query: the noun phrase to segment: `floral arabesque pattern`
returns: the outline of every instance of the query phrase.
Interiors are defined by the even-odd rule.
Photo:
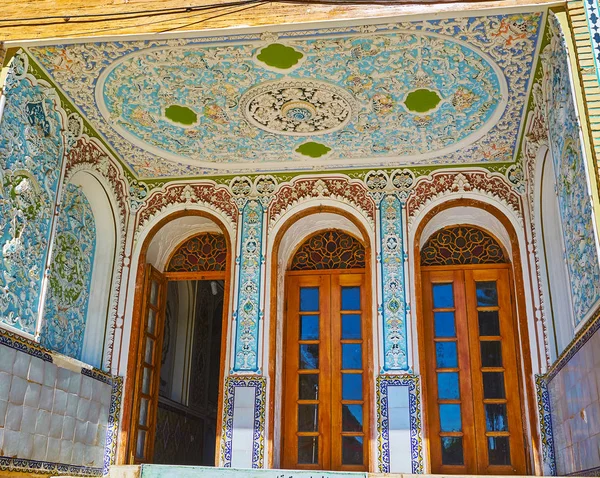
[[[349,204],[362,214],[373,227],[375,223],[375,204],[363,182],[350,180],[346,177],[320,177],[318,178],[299,178],[282,185],[277,191],[275,198],[269,204],[269,230],[292,207],[302,202],[312,199],[325,198]]]
[[[96,139],[81,135],[75,135],[75,140],[72,147],[66,155],[65,181],[69,181],[71,177],[79,171],[86,171],[92,173],[97,179],[101,177],[106,189],[116,202],[116,218],[117,238],[115,276],[111,294],[109,325],[103,362],[107,367],[111,366],[113,355],[115,333],[119,317],[118,304],[124,266],[126,229],[129,217],[128,194],[128,186],[121,166],[101,147]],[[70,121],[74,120],[74,113],[68,117]]]
[[[554,167],[560,214],[562,223],[566,258],[569,271],[574,314],[577,323],[582,321],[600,297],[600,269],[593,220],[593,210],[586,170],[584,154],[580,138],[581,127],[578,121],[574,102],[565,43],[557,18],[552,15],[549,22],[551,37],[551,44],[542,54],[544,71],[546,116],[548,124],[549,141]]]
[[[167,177],[245,172],[270,163],[272,171],[304,168],[307,159],[293,153],[303,139],[266,133],[242,121],[238,103],[244,91],[261,83],[282,79],[283,75],[252,59],[257,49],[264,48],[266,42],[277,40],[305,54],[302,62],[286,75],[295,79],[327,79],[352,94],[361,106],[355,117],[343,129],[323,135],[323,143],[333,148],[326,163],[317,163],[321,168],[380,166],[384,159],[391,168],[416,162],[419,155],[430,154],[432,164],[458,164],[474,156],[485,162],[511,161],[518,134],[518,121],[527,97],[530,69],[537,42],[542,13],[440,19],[283,32],[263,37],[257,33],[202,38],[81,44],[33,47],[29,49],[114,148],[140,177]],[[414,114],[402,105],[407,94],[421,87],[437,91],[442,100],[438,108],[423,114]],[[181,127],[164,119],[163,107],[177,103],[193,109],[199,118],[199,127]],[[432,72],[436,69],[453,73],[458,78],[479,78],[466,84]],[[207,94],[196,95],[195,78],[201,78]],[[104,106],[95,103],[95,88],[99,89]],[[108,76],[104,85],[99,84],[99,76],[106,71]],[[163,74],[162,57],[170,74]],[[487,123],[497,111],[502,115]],[[135,140],[133,145],[123,134]]]
[[[64,153],[63,122],[59,110],[60,101],[54,90],[28,73],[28,57],[23,54],[17,54],[12,61],[5,88],[6,102],[0,132],[0,321],[30,334],[35,333],[36,323],[52,220],[52,206],[56,192]]]
[[[504,176],[488,172],[477,171],[449,172],[441,171],[426,177],[422,177],[417,180],[413,190],[406,203],[409,225],[416,215],[431,202],[439,198],[450,194],[471,192],[481,194],[499,202],[512,210],[519,219],[523,219],[522,201],[520,195],[513,189]]]
[[[239,283],[237,305],[233,315],[237,323],[235,345],[235,360],[233,368],[234,372],[256,372],[258,368],[258,326],[262,315],[260,299],[261,295],[261,270],[264,259],[263,254],[263,239],[264,209],[260,201],[251,198],[243,208],[242,213],[241,235],[239,255]]]
[[[386,194],[380,201],[381,257],[382,302],[381,307],[383,318],[384,367],[386,371],[408,369],[406,323],[406,289],[404,269],[404,262],[405,258],[403,241],[404,235],[403,205],[396,194]]]
[[[93,264],[96,245],[96,226],[94,216],[88,200],[80,187],[73,184],[67,184],[64,190],[64,194],[56,230],[55,242],[50,270],[49,286],[45,304],[44,323],[41,338],[41,344],[48,348],[76,359],[81,358],[88,308]]]

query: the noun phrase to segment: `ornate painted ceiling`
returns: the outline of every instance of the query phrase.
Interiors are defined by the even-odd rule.
[[[28,51],[137,176],[147,178],[294,170],[392,167],[416,164],[454,164],[513,161],[530,82],[543,16],[540,11],[415,21],[277,32],[249,33],[179,39],[122,41],[28,47]]]

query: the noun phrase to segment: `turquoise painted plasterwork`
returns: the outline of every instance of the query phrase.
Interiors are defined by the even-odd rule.
[[[81,358],[88,308],[92,271],[96,245],[96,227],[93,213],[89,203],[81,187],[68,183],[65,188],[60,212],[57,223],[54,247],[51,261],[48,292],[45,303],[44,322],[40,342],[47,348],[77,359]]]
[[[422,21],[261,34],[253,33],[214,37],[33,47],[29,50],[104,137],[141,177],[184,176],[247,171],[328,169],[413,164],[426,160],[433,164],[512,161],[521,116],[528,89],[529,73],[538,37],[542,13],[531,13]],[[319,136],[319,140],[333,148],[326,160],[300,157],[293,152],[307,138],[268,133],[243,121],[238,103],[245,90],[267,81],[283,79],[283,75],[253,58],[257,50],[275,42],[291,46],[306,56],[285,76],[303,81],[322,80],[343,89],[357,100],[352,120],[339,130]],[[437,108],[423,115],[409,113],[402,104],[409,91],[425,87],[436,91],[443,99]],[[196,110],[200,119],[198,128],[177,126],[163,119],[162,107],[176,102]],[[466,80],[475,74],[477,81]]]
[[[258,372],[258,340],[259,324],[262,314],[260,301],[261,291],[261,268],[264,261],[263,252],[263,239],[264,209],[260,201],[251,198],[245,205],[242,211],[241,236],[238,260],[239,264],[239,279],[237,303],[233,319],[237,321],[233,372]]]
[[[548,25],[552,34],[550,46],[542,53],[545,81],[549,82],[548,94],[546,100],[546,112],[550,147],[556,176],[556,185],[564,239],[566,260],[569,271],[575,321],[576,325],[582,321],[600,298],[600,269],[593,220],[593,209],[590,188],[585,167],[585,159],[581,139],[581,129],[575,108],[565,43],[558,21],[552,14]]]
[[[5,88],[6,102],[0,128],[0,246],[2,253],[0,257],[0,321],[30,334],[35,333],[41,291],[50,233],[53,207],[64,153],[63,120],[59,112],[60,101],[52,87],[28,74],[28,58],[21,54],[14,57]]]
[[[396,194],[385,194],[379,205],[381,245],[381,255],[380,259],[382,288],[382,301],[381,308],[383,320],[384,371],[408,370],[406,324],[406,303],[405,290],[403,233],[402,203]]]

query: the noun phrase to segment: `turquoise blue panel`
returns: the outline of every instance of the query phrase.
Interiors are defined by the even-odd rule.
[[[24,55],[17,55],[12,62],[13,67],[8,74],[5,91],[6,101],[0,127],[0,251],[0,321],[30,334],[35,334],[42,283],[47,255],[55,197],[65,149],[63,139],[63,125],[59,110],[60,105],[55,91],[48,87],[39,85],[36,79],[27,75],[28,58]]]
[[[384,370],[408,370],[406,324],[406,307],[402,213],[402,204],[396,195],[391,194],[383,197],[380,203],[381,270],[382,296],[382,302],[381,306],[383,321]]]
[[[580,135],[581,130],[573,98],[573,88],[570,77],[568,57],[563,35],[559,33],[559,40],[555,48],[549,49],[544,61],[548,68],[548,74],[552,81],[546,107],[550,146],[553,162],[566,257],[570,278],[570,282],[575,321],[580,323],[600,297],[600,270],[595,240],[591,191],[587,179],[585,160]],[[549,24],[556,33],[561,31],[559,21],[551,14]]]
[[[247,202],[243,209],[241,229],[241,240],[239,256],[239,284],[237,304],[235,314],[237,323],[233,372],[256,372],[258,368],[258,340],[259,322],[261,315],[260,293],[261,289],[261,267],[263,260],[262,252],[263,248],[263,205],[258,201],[252,200]]]
[[[69,183],[64,190],[62,204],[56,228],[55,243],[51,262],[49,286],[45,304],[44,321],[40,343],[46,347],[77,359],[81,358],[86,322],[96,244],[96,225],[91,207],[81,188]]]
[[[443,400],[456,400],[460,399],[459,382],[459,376],[458,372],[438,372],[437,375],[438,399]]]
[[[460,404],[439,404],[440,422],[440,431],[445,432],[460,432],[462,429],[461,408]]]

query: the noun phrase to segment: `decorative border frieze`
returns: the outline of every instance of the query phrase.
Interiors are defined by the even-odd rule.
[[[373,229],[376,221],[376,206],[367,189],[364,182],[360,180],[352,180],[345,176],[328,176],[309,178],[304,177],[296,178],[280,186],[268,208],[269,222],[267,229],[271,230],[279,219],[290,209],[296,205],[312,199],[333,199],[350,205],[363,215]]]
[[[136,234],[158,214],[171,206],[190,204],[198,204],[203,205],[212,210],[218,211],[227,219],[234,230],[238,219],[238,210],[232,195],[226,186],[220,186],[213,182],[194,182],[190,183],[180,182],[168,184],[166,186],[154,189],[149,193],[145,187],[137,191],[144,196],[140,201],[140,206],[136,213],[135,224]]]
[[[254,421],[252,451],[252,468],[263,468],[265,455],[265,432],[266,410],[266,378],[259,376],[230,376],[226,378],[224,388],[222,426],[221,431],[221,461],[220,465],[224,467],[231,467],[232,461],[233,422],[235,403],[235,391],[236,387],[251,387],[255,388],[254,410]]]
[[[378,256],[381,278],[382,300],[380,307],[383,323],[383,339],[384,371],[408,370],[408,346],[406,321],[407,317],[406,288],[404,265],[405,261],[403,219],[403,204],[395,194],[385,194],[378,206],[380,225],[380,252]]]
[[[543,470],[545,475],[557,476],[556,464],[551,413],[551,405],[546,376],[542,375],[536,375],[535,378],[537,402],[540,426],[540,433],[542,450]]]
[[[409,396],[410,425],[412,474],[424,474],[424,454],[423,445],[420,390],[420,377],[412,374],[403,374],[401,375],[381,375],[377,377],[376,385],[377,399],[377,436],[378,466],[380,473],[390,473],[390,467],[389,410],[388,405],[388,386],[408,386]]]
[[[547,382],[549,383],[585,344],[592,338],[594,334],[598,332],[600,328],[600,307],[594,313],[585,326],[581,328],[574,338],[552,365],[545,376]]]
[[[501,203],[513,211],[522,223],[523,219],[523,209],[521,197],[502,174],[485,171],[468,170],[452,171],[442,170],[420,178],[416,182],[410,195],[407,200],[406,205],[409,225],[420,211],[433,201],[440,198],[451,194],[470,193],[479,193]]]
[[[111,401],[109,411],[108,423],[106,436],[105,451],[103,467],[103,475],[108,477],[110,466],[116,463],[119,421],[122,402],[123,382],[122,377],[116,376],[112,378],[112,390]]]

